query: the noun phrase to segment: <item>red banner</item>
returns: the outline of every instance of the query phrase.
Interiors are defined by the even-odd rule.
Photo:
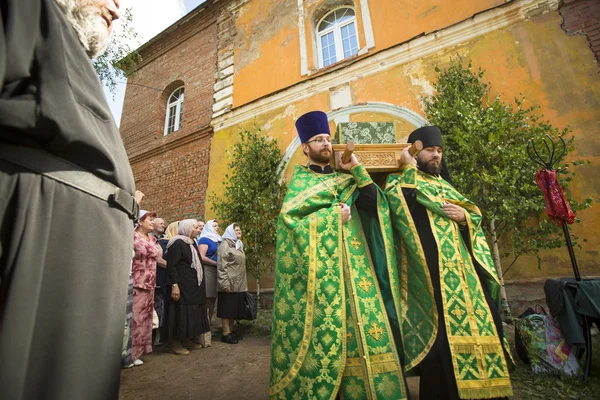
[[[546,211],[550,219],[559,223],[564,221],[571,225],[575,220],[575,215],[565,197],[562,189],[556,178],[556,170],[541,169],[536,175],[536,182],[543,192],[546,206]]]

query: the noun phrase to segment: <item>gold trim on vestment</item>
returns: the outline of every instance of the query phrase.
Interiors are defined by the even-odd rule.
[[[429,294],[433,300],[434,298],[433,288],[431,278],[422,246],[415,224],[402,191],[403,185],[396,185],[397,196],[400,201],[408,222],[411,233],[415,239],[415,243],[418,255],[422,264],[424,267],[424,273],[428,281]],[[433,303],[432,314],[434,314],[433,321],[433,330],[431,335],[423,350],[419,355],[414,357],[411,362],[407,363],[404,367],[404,371],[409,371],[419,364],[424,359],[431,349],[434,343],[438,333],[438,311],[434,300]],[[407,260],[407,254],[403,253],[402,257]],[[415,186],[416,188],[417,175],[415,173]],[[407,295],[408,297],[408,282],[406,285]],[[406,280],[409,278],[407,273]],[[403,289],[405,288],[403,284]]]
[[[402,324],[401,322],[403,310],[401,296],[402,290],[400,286],[402,281],[399,282],[399,278],[398,273],[394,274],[394,271],[397,271],[397,267],[393,261],[397,261],[394,253],[395,251],[394,247],[393,232],[391,228],[391,220],[389,216],[389,204],[387,204],[388,208],[386,211],[387,217],[387,224],[384,220],[384,213],[379,206],[377,212],[386,255],[386,265],[390,282],[390,286],[396,312],[396,317],[398,320],[398,327],[402,337]],[[382,197],[381,202],[388,200],[379,191],[377,195]],[[388,237],[388,228],[391,232],[392,237]]]
[[[456,384],[461,398],[473,398],[474,395],[481,398],[512,396],[513,395],[501,341],[495,326],[490,308],[486,301],[480,280],[477,275],[471,259],[464,260],[460,259],[462,253],[459,228],[457,222],[446,217],[449,221],[442,220],[442,222],[450,223],[451,232],[442,232],[435,222],[435,214],[427,207],[428,218],[438,252],[438,265],[440,277],[440,290],[444,315],[444,323],[446,327],[446,334],[450,350]],[[454,270],[461,270],[455,274],[460,276],[465,309],[468,311],[466,316],[470,331],[470,335],[460,336],[454,335],[451,325],[452,316],[449,315],[451,303],[445,285],[446,274],[454,273]],[[475,279],[475,287],[471,290],[479,293],[484,298],[479,307],[486,308],[486,322],[491,328],[493,335],[481,336],[475,315],[475,308],[468,286],[465,268],[472,269]],[[490,353],[500,356],[503,372],[507,378],[490,378],[483,362],[485,355]],[[477,362],[477,371],[464,367],[463,372],[478,373],[477,379],[467,380],[459,373],[458,354],[469,354],[475,357]],[[452,235],[452,242],[455,247],[453,258],[460,258],[457,260],[449,259],[444,253],[442,244],[438,240],[438,235],[448,235],[448,233]],[[509,383],[503,385],[500,381]],[[460,301],[455,297],[454,302]]]
[[[364,326],[362,322],[362,315],[358,315],[360,311],[359,296],[356,295],[357,289],[354,283],[354,278],[351,270],[353,265],[351,259],[352,255],[349,250],[347,241],[344,239],[344,246],[345,252],[344,267],[347,273],[347,282],[349,285],[349,291],[352,295],[351,308],[353,315],[353,319],[355,322],[355,331],[357,334],[356,340],[359,353],[365,361],[361,367],[363,380],[365,387],[365,392],[367,396],[367,399],[372,399],[375,392],[373,385],[372,379],[367,379],[372,373],[369,363],[368,352],[368,346],[366,342]],[[362,376],[357,373],[356,368],[352,368],[355,372],[354,376]],[[354,204],[352,207],[353,211],[356,210]]]
[[[342,351],[340,369],[336,380],[334,389],[329,400],[333,400],[336,398],[337,394],[341,392],[341,385],[347,363],[347,330],[346,295],[345,287],[340,286],[346,284],[345,279],[347,275],[346,268],[342,266],[339,270],[340,288],[342,318]],[[338,215],[338,245],[337,249],[338,253],[338,259],[344,264],[344,241],[341,209]]]
[[[309,251],[309,266],[307,287],[306,306],[306,311],[303,338],[296,359],[287,374],[276,384],[270,387],[269,392],[272,397],[286,388],[297,375],[303,364],[310,346],[310,339],[312,335],[315,294],[317,251],[317,215],[314,213],[309,215],[309,234],[310,238]]]
[[[395,366],[394,370],[396,370],[399,381],[402,386],[401,390],[405,397],[407,394],[407,390],[404,381],[402,365],[401,365],[392,331],[387,314],[387,311],[380,290],[376,290],[376,295],[382,311],[384,323],[388,333],[390,335],[389,339],[389,343],[392,350],[393,362]],[[383,357],[375,354],[372,358],[370,355],[367,359],[371,373],[378,373],[374,368],[374,364],[378,364]],[[373,263],[369,247],[365,245],[365,249],[372,278],[376,278],[377,276]],[[362,242],[366,244],[367,242],[360,218],[358,220]],[[383,372],[390,372],[392,370],[380,371]],[[384,362],[387,366],[389,360]],[[374,393],[376,393],[374,386],[373,387]]]

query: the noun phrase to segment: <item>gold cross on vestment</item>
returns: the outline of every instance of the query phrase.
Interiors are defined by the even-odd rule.
[[[355,250],[359,250],[362,244],[360,241],[355,238],[354,237],[350,243],[355,249]]]
[[[357,285],[366,292],[369,292],[370,288],[372,287],[372,283],[370,282],[363,276],[360,283]]]
[[[484,320],[485,315],[486,317],[486,313],[482,308],[478,308],[475,312],[479,317],[482,320]]]
[[[451,313],[459,320],[461,320],[465,313],[465,311],[460,308],[456,307]]]
[[[377,324],[373,324],[369,330],[368,333],[370,335],[377,341],[379,341],[381,338],[384,332],[382,328],[378,325]]]

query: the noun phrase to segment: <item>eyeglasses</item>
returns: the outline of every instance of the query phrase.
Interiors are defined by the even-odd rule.
[[[317,139],[316,139],[305,142],[305,144],[308,144],[314,142],[320,145],[324,144],[326,142],[331,144],[332,143],[332,139],[330,138],[319,138]]]

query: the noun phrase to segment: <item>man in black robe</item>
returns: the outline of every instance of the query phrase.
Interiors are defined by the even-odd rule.
[[[398,256],[408,309],[405,313],[404,332],[404,348],[413,353],[407,356],[407,368],[418,366],[420,373],[420,399],[500,398],[512,395],[508,366],[512,360],[504,350],[502,323],[498,309],[499,282],[481,226],[481,211],[453,187],[443,158],[442,137],[438,127],[429,126],[416,129],[407,139],[410,144],[420,139],[424,148],[416,157],[412,157],[405,148],[400,160],[405,167],[403,171],[389,176],[386,191],[397,241]]]
[[[1,0],[0,5],[0,387],[2,399],[113,399],[118,397],[120,359],[127,288],[127,277],[132,255],[132,218],[137,214],[132,173],[125,150],[90,59],[98,55],[108,42],[113,20],[119,17],[117,0]]]

